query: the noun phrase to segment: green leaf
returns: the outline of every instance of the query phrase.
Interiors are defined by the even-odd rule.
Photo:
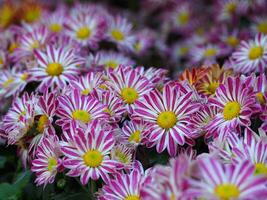
[[[0,156],[0,168],[3,168],[7,160],[6,157],[2,156]]]
[[[1,184],[0,185],[0,200],[6,200],[17,199],[16,192],[17,194],[17,188],[13,187],[11,184],[7,183],[3,183]]]

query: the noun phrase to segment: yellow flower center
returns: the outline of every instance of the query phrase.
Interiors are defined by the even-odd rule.
[[[134,142],[139,143],[141,138],[141,133],[138,129],[137,131],[133,132],[128,139],[129,142]]]
[[[10,5],[6,4],[5,3],[2,7],[1,5],[0,12],[0,26],[3,27],[7,26],[12,20],[14,13],[13,9]]]
[[[255,166],[255,172],[253,172],[257,175],[263,175],[267,177],[267,166],[265,164],[261,163],[256,163]]]
[[[262,57],[263,55],[264,50],[263,47],[259,46],[256,46],[252,47],[249,51],[249,52],[248,56],[250,60],[254,60]]]
[[[79,39],[84,40],[90,37],[91,33],[91,30],[87,27],[81,27],[76,33],[76,37]]]
[[[171,128],[177,123],[177,119],[175,113],[171,111],[166,111],[162,112],[158,115],[157,120],[157,124],[162,128],[167,129]]]
[[[185,46],[183,47],[181,47],[180,50],[180,54],[183,55],[187,54],[189,52],[189,48]]]
[[[134,45],[134,49],[138,52],[141,50],[142,46],[140,42],[136,42]]]
[[[87,166],[95,168],[100,166],[103,160],[103,156],[100,151],[96,150],[91,150],[87,151],[83,156],[83,159],[85,163]]]
[[[126,103],[131,104],[135,102],[138,98],[139,96],[137,92],[134,88],[127,88],[129,87],[122,89],[121,94],[121,96]]]
[[[91,118],[89,113],[83,110],[75,110],[72,114],[73,119],[81,121],[85,123],[87,123],[91,121]]]
[[[234,13],[235,12],[237,7],[236,3],[232,2],[231,2],[227,4],[226,7],[226,11],[229,13]]]
[[[234,47],[235,47],[239,44],[239,40],[235,37],[234,36],[230,36],[226,39],[226,43],[231,46]]]
[[[130,163],[131,160],[128,158],[128,156],[119,150],[117,150],[119,149],[115,150],[115,156],[117,159],[118,160],[122,163],[126,164]]]
[[[14,79],[12,78],[7,79],[3,84],[2,84],[5,89],[7,87],[14,82]]]
[[[221,184],[216,187],[214,193],[215,191],[216,196],[221,200],[230,200],[230,199],[239,197],[240,191],[239,193],[239,189],[235,185],[231,184]]]
[[[44,130],[46,126],[49,119],[48,118],[46,115],[42,115],[39,119],[37,125],[37,131],[38,129],[39,133],[43,133]]]
[[[212,82],[212,83],[208,85],[207,90],[209,93],[214,94],[216,90],[219,85],[220,84],[216,82]]]
[[[111,31],[111,34],[113,38],[117,41],[121,41],[124,40],[124,36],[122,32],[120,31],[121,30],[115,29]]]
[[[54,23],[49,26],[51,27],[49,27],[52,32],[60,32],[62,30],[62,26],[60,24]]]
[[[57,160],[54,158],[52,157],[48,159],[48,163],[47,170],[50,172],[54,170],[54,169],[57,165]]]
[[[36,40],[32,42],[34,43],[31,44],[31,48],[34,49],[35,49],[39,48],[40,44],[39,41]]]
[[[123,199],[126,200],[140,200],[140,197],[137,195],[130,195],[125,198]]]
[[[223,111],[223,115],[225,120],[232,120],[234,118],[238,117],[241,109],[241,107],[239,103],[235,101],[231,102],[228,102],[225,106]]]
[[[110,61],[105,62],[104,66],[105,64],[105,68],[106,67],[114,69],[119,65],[118,63],[112,60],[108,60]]]
[[[204,57],[211,57],[215,55],[216,55],[217,51],[215,48],[209,48],[207,49],[206,49],[204,53]]]
[[[91,92],[90,91],[89,89],[85,89],[80,93],[83,95],[87,95]]]
[[[189,21],[189,13],[187,12],[181,12],[177,17],[177,22],[182,25],[186,25]]]
[[[26,72],[22,74],[21,79],[21,80],[26,81],[28,77],[28,72],[27,74]]]
[[[9,53],[15,52],[14,51],[18,46],[18,44],[16,43],[11,43],[8,49]]]
[[[265,104],[266,102],[266,100],[262,92],[260,92],[256,94],[256,98],[260,104]]]
[[[267,34],[267,21],[266,21],[259,23],[257,29],[258,27],[258,30],[260,33]]]
[[[46,72],[49,74],[47,75],[53,76],[57,76],[61,75],[64,69],[62,65],[58,63],[50,63],[47,65]]]

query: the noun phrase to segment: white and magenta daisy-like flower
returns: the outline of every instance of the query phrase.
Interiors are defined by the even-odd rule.
[[[61,143],[62,147],[62,151],[65,157],[64,163],[64,167],[65,167],[71,170],[66,175],[73,176],[80,176],[80,180],[83,185],[87,184],[90,178],[97,181],[101,177],[106,183],[108,180],[108,174],[115,172],[117,165],[121,165],[118,162],[110,159],[110,152],[113,147],[115,143],[113,132],[103,129],[102,125],[99,121],[95,120],[84,129],[78,128],[72,131],[76,133],[75,134],[72,141],[64,141]]]
[[[127,121],[123,124],[121,136],[122,140],[121,142],[125,143],[127,145],[131,144],[135,146],[139,145],[140,144],[144,144],[145,140],[145,133],[147,130],[147,124],[142,121],[138,122],[132,121]]]
[[[36,49],[41,49],[46,45],[48,44],[52,37],[51,33],[49,32],[45,26],[41,26],[34,29],[29,32],[24,33],[23,35],[19,36],[18,42],[18,46],[11,55],[11,58],[15,60],[16,62],[20,60],[25,57],[33,57],[35,48]]]
[[[134,149],[128,147],[122,144],[117,144],[112,148],[111,153],[111,159],[114,160],[115,160],[122,164],[122,169],[131,169],[133,164],[133,157]]]
[[[102,21],[98,16],[89,11],[87,13],[83,12],[79,13],[79,9],[76,9],[68,19],[66,23],[66,29],[67,27],[66,34],[67,34],[72,38],[79,42],[80,44],[84,46],[89,45],[89,47],[94,48],[98,47],[98,43],[103,37],[103,33],[104,29]]]
[[[74,49],[70,49],[62,47],[56,48],[52,46],[46,46],[46,53],[39,50],[35,50],[35,55],[39,66],[31,69],[32,75],[34,80],[39,81],[41,80],[41,85],[40,83],[39,87],[42,92],[46,87],[58,88],[62,88],[67,85],[69,81],[74,79],[78,75],[80,71],[78,65],[84,64],[84,59],[79,57],[74,54]]]
[[[148,51],[149,48],[153,46],[155,39],[156,35],[155,34],[152,30],[146,29],[145,29],[141,31],[136,33],[134,45],[134,53],[140,56],[145,55]]]
[[[128,57],[121,53],[116,52],[112,51],[98,51],[94,58],[93,64],[97,66],[103,66],[106,68],[111,69],[109,68],[114,69],[118,67],[118,66],[122,64],[123,65],[133,65],[134,63],[135,62]]]
[[[97,119],[107,119],[108,117],[108,113],[104,110],[108,108],[106,107],[108,106],[103,105],[99,100],[91,96],[87,96],[83,95],[80,94],[79,90],[74,90],[69,94],[60,96],[58,99],[58,104],[57,115],[60,119],[57,120],[56,123],[61,126],[64,130],[68,129],[71,122],[75,121],[82,125],[83,124],[87,124],[91,122],[92,120]]]
[[[133,50],[133,47],[135,39],[131,32],[132,30],[132,24],[127,21],[127,19],[120,16],[114,16],[116,17],[112,17],[108,23],[108,30],[106,34],[108,40],[113,42],[117,44],[118,46],[118,48],[125,50]]]
[[[144,176],[138,169],[135,169],[128,174],[126,174],[120,173],[116,175],[114,179],[111,179],[104,185],[98,198],[101,200],[141,200],[142,198],[140,192],[142,188],[143,184]]]
[[[149,142],[153,143],[156,147],[157,151],[160,153],[164,151],[167,148],[169,154],[173,156],[177,153],[177,144],[184,145],[187,139],[187,143],[191,137],[191,130],[186,126],[189,122],[190,116],[192,113],[196,112],[198,108],[198,104],[192,102],[193,93],[192,91],[185,94],[181,94],[182,92],[177,88],[168,84],[163,87],[163,91],[161,94],[158,90],[152,91],[136,102],[136,106],[134,110],[133,119],[141,119],[149,124],[149,129],[147,137]]]
[[[260,176],[254,176],[254,166],[248,161],[244,161],[238,164],[234,165],[221,164],[217,159],[208,157],[209,158],[203,158],[198,161],[199,165],[199,171],[200,179],[194,179],[192,178],[189,182],[191,186],[188,190],[188,194],[191,198],[194,197],[209,199],[218,199],[222,200],[239,199],[253,199],[256,197],[259,199],[263,199],[267,196],[266,184],[267,178]]]
[[[128,112],[131,113],[136,101],[142,98],[144,94],[148,92],[153,89],[153,86],[151,82],[145,77],[141,75],[132,68],[121,65],[118,69],[108,74],[108,79],[107,84],[109,88],[110,88],[125,102],[127,109]]]
[[[257,72],[263,72],[264,69],[266,69],[267,63],[267,36],[262,34],[257,34],[254,40],[249,40],[248,42],[244,41],[242,41],[237,51],[236,51],[232,54],[232,58],[234,62],[235,66],[233,67],[234,71],[242,73]]]
[[[42,22],[51,32],[55,33],[59,33],[63,31],[66,19],[66,10],[62,9],[60,10],[56,10],[55,12],[51,13],[49,12],[44,14],[44,17],[42,18]]]
[[[258,14],[255,18],[254,16],[253,19],[254,23],[253,23],[251,28],[255,34],[257,33],[261,33],[267,35],[267,17],[265,16],[263,16],[259,17]]]
[[[61,155],[59,140],[56,136],[49,136],[44,139],[38,147],[36,155],[36,159],[33,160],[31,170],[36,173],[37,177],[35,181],[37,185],[43,185],[45,186],[54,182],[56,174],[60,169],[62,166],[62,161],[60,157]]]
[[[103,74],[98,72],[90,72],[85,75],[81,77],[77,80],[72,80],[69,85],[71,90],[79,90],[81,95],[89,95],[95,92],[95,90],[100,89],[102,85],[104,82],[103,78]]]
[[[207,128],[210,130],[226,131],[226,129],[230,129],[235,130],[239,125],[246,126],[250,126],[250,117],[253,112],[252,109],[255,103],[255,95],[251,87],[238,77],[228,77],[224,84],[222,84],[218,87],[216,91],[216,95],[214,98],[210,98],[209,101],[211,105],[216,107],[219,109],[219,113],[215,116],[209,124]]]

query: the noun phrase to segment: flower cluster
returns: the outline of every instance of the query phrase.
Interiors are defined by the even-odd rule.
[[[139,15],[130,12],[126,14],[119,9],[105,4],[88,4],[76,3],[71,6],[49,3],[5,3],[0,9],[0,103],[0,137],[9,145],[16,145],[24,168],[30,168],[36,175],[35,185],[53,184],[62,175],[75,178],[82,186],[89,184],[94,196],[101,200],[148,200],[217,199],[221,200],[267,198],[267,37],[267,3],[263,1],[219,0],[213,2],[207,14],[203,15],[204,4],[180,0],[143,0]],[[207,21],[211,17],[222,26],[212,27]],[[250,25],[239,25],[244,17]],[[156,67],[141,66],[148,62]],[[147,22],[153,16],[157,23]],[[184,70],[181,66],[195,66]],[[163,65],[176,67],[158,68]],[[263,14],[261,18],[256,17],[259,13]]]

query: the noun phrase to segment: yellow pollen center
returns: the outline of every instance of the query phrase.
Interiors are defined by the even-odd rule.
[[[49,74],[47,75],[53,76],[57,76],[61,75],[64,69],[62,65],[58,63],[50,63],[47,65],[46,72]]]
[[[29,7],[26,12],[24,16],[25,21],[29,22],[30,23],[34,22],[35,21],[40,18],[41,14],[41,9],[38,7]]]
[[[140,200],[140,197],[137,195],[130,195],[125,198],[123,199],[126,200]]]
[[[37,41],[33,41],[32,45],[31,43],[31,48],[34,49],[35,49],[39,48],[40,44],[39,41],[35,40]]]
[[[7,87],[14,82],[14,79],[12,78],[7,79],[3,84],[2,84],[5,89]]]
[[[134,49],[138,52],[141,50],[142,46],[140,42],[136,42],[134,45]]]
[[[186,25],[189,21],[189,13],[187,12],[181,12],[177,17],[177,19],[178,23],[182,25]]]
[[[187,54],[189,52],[189,48],[185,46],[183,47],[181,47],[180,50],[180,54],[183,55]]]
[[[223,115],[225,120],[232,120],[234,118],[238,117],[241,109],[241,107],[239,103],[235,101],[231,102],[228,102],[225,106],[223,110]]]
[[[250,60],[254,60],[262,57],[263,55],[264,50],[263,47],[259,46],[256,46],[252,47],[249,51],[249,52],[248,56]]]
[[[120,161],[122,163],[126,164],[130,163],[130,160],[126,154],[125,154],[119,150],[115,150],[115,155],[116,159]]]
[[[16,43],[11,43],[8,49],[9,53],[15,52],[14,51],[18,46],[18,44]]]
[[[46,126],[49,119],[48,118],[46,115],[42,115],[39,119],[37,125],[37,131],[38,129],[39,133],[43,133],[44,130]]]
[[[81,27],[76,33],[76,37],[79,39],[84,40],[90,37],[91,33],[91,30],[87,27]]]
[[[230,36],[226,39],[226,43],[231,46],[234,47],[235,47],[239,44],[239,40],[235,37],[234,36]]]
[[[50,172],[54,170],[54,169],[57,165],[57,160],[54,158],[52,157],[48,159],[48,163],[47,170]]]
[[[232,2],[230,4],[229,2],[226,6],[226,11],[229,13],[234,13],[235,12],[237,7],[236,3]]]
[[[204,57],[211,57],[215,55],[216,55],[217,51],[215,48],[209,48],[207,49],[206,49],[204,53]]]
[[[52,32],[60,32],[62,30],[62,26],[60,24],[54,23],[49,26],[51,27],[49,27]]]
[[[121,96],[126,103],[131,104],[135,102],[138,98],[139,96],[137,92],[134,88],[124,88],[123,90],[122,88],[121,95]]]
[[[13,8],[9,5],[7,4],[5,4],[1,6],[0,11],[1,15],[0,16],[0,26],[3,27],[7,26],[12,20],[12,18],[14,14]]]
[[[75,110],[72,114],[73,119],[78,120],[82,122],[87,123],[91,121],[91,118],[89,113],[83,110]]]
[[[138,129],[137,131],[133,132],[128,139],[129,142],[132,142],[139,143],[141,138],[141,133]]]
[[[265,164],[261,163],[256,163],[255,166],[255,172],[253,172],[257,175],[263,175],[267,177],[267,166]]]
[[[256,94],[256,98],[259,103],[261,104],[265,104],[266,102],[266,100],[262,92],[260,92]]]
[[[87,166],[95,168],[100,166],[103,160],[103,155],[97,150],[90,150],[86,152],[83,156],[83,159],[86,166],[87,164]]]
[[[117,41],[121,41],[124,40],[124,36],[122,32],[120,31],[121,30],[115,29],[111,31],[111,34],[113,38]]]
[[[257,27],[259,32],[265,34],[267,34],[267,21],[265,21],[263,22],[257,25],[259,26]]]
[[[90,90],[88,89],[83,89],[85,90],[81,91],[81,94],[84,95],[88,95],[90,92]]]
[[[28,77],[28,73],[23,73],[21,77],[22,82],[23,81],[26,81]]]
[[[104,66],[105,64],[105,68],[106,67],[114,69],[118,66],[118,63],[112,60],[108,60],[110,61],[105,62]]]
[[[161,128],[166,129],[171,128],[177,123],[177,119],[175,113],[171,111],[165,111],[163,112],[162,112],[158,115],[157,119],[157,123]]]
[[[212,82],[212,83],[208,85],[207,89],[209,93],[214,94],[216,90],[219,85],[220,84],[216,82]]]
[[[239,193],[239,189],[235,185],[231,184],[221,184],[216,187],[214,193],[215,191],[216,196],[221,200],[230,200],[230,199],[239,197],[240,191]]]

